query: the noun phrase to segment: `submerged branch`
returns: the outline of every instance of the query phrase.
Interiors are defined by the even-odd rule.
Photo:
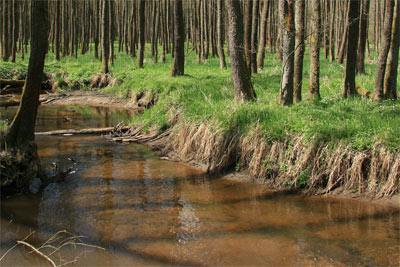
[[[79,129],[75,129],[59,130],[44,132],[39,132],[35,133],[35,135],[40,136],[61,135],[69,135],[88,134],[97,134],[99,135],[112,133],[115,129],[115,127],[109,127],[105,128],[99,128]],[[119,129],[123,131],[127,131],[131,128],[129,126],[125,126]]]

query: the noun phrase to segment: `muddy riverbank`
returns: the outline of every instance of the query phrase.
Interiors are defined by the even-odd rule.
[[[137,125],[134,132],[141,137],[139,139],[130,135],[117,139],[121,141],[136,140],[145,143],[155,150],[159,151],[170,160],[181,161],[197,166],[210,173],[223,173],[227,171],[236,175],[235,170],[246,174],[240,175],[241,179],[264,184],[279,190],[294,191],[312,194],[322,195],[326,194],[364,199],[384,199],[393,205],[400,206],[399,199],[400,162],[399,155],[380,147],[367,151],[356,151],[343,145],[331,146],[322,144],[316,145],[312,144],[304,145],[301,137],[294,137],[290,140],[282,142],[274,141],[269,143],[256,133],[251,136],[238,136],[233,133],[221,134],[213,133],[206,124],[192,125],[180,122],[178,117],[171,123],[170,128],[167,132],[157,132],[149,130],[143,133]],[[140,109],[136,96],[129,99],[122,99],[113,95],[94,92],[84,92],[78,91],[50,103],[53,105],[78,103],[76,104],[99,105],[113,107],[121,107],[131,109]]]

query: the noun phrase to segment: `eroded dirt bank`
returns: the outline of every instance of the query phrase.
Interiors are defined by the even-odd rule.
[[[113,141],[138,142],[145,143],[154,149],[159,151],[169,159],[182,161],[202,168],[211,173],[233,170],[239,171],[245,175],[228,175],[232,178],[262,183],[273,188],[295,192],[303,192],[319,195],[333,195],[364,199],[380,199],[379,202],[400,207],[399,189],[400,185],[400,155],[387,150],[383,147],[376,147],[372,150],[364,151],[356,151],[348,147],[340,145],[336,146],[310,143],[306,144],[301,136],[282,142],[268,142],[255,131],[247,136],[240,136],[239,132],[219,133],[213,133],[206,123],[198,126],[180,122],[177,118],[172,121],[173,130],[168,130],[162,133],[148,131],[143,133],[140,128],[135,128],[122,136],[117,133],[113,136]],[[130,99],[122,99],[112,95],[86,91],[78,91],[67,95],[63,95],[47,104],[56,105],[89,105],[111,107],[121,107],[129,109],[143,109],[143,106],[139,106],[137,96]]]

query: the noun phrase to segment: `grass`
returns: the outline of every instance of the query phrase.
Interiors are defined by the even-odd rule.
[[[277,61],[275,55],[267,54],[265,60],[265,69],[252,77],[253,84],[257,94],[257,100],[252,103],[239,104],[234,100],[230,69],[220,70],[218,58],[211,58],[206,62],[197,64],[197,57],[194,52],[186,53],[185,76],[174,78],[169,77],[172,63],[171,55],[167,55],[167,62],[154,64],[149,49],[146,51],[144,69],[136,68],[136,59],[121,53],[116,54],[115,64],[111,68],[112,76],[120,79],[120,85],[113,88],[107,88],[103,91],[123,96],[132,95],[141,91],[150,90],[159,95],[159,102],[152,108],[145,111],[143,115],[132,118],[131,124],[141,124],[149,128],[156,128],[163,130],[170,126],[171,116],[178,113],[182,122],[198,124],[205,122],[215,131],[227,132],[239,130],[243,136],[257,129],[268,140],[284,140],[297,135],[306,136],[305,141],[312,141],[349,145],[358,150],[365,150],[377,145],[382,145],[391,150],[398,150],[400,142],[400,101],[387,101],[379,103],[357,97],[350,99],[342,99],[341,95],[344,81],[344,66],[327,60],[321,56],[320,89],[322,100],[311,102],[305,101],[285,108],[278,104],[281,69],[282,63]],[[101,62],[95,59],[93,53],[88,53],[77,58],[65,57],[60,62],[54,61],[54,56],[50,53],[47,59],[45,71],[55,73],[59,77],[63,76],[69,82],[75,80],[86,82],[101,69]],[[357,76],[357,83],[363,88],[373,91],[375,68],[375,62],[366,60],[366,75]],[[26,69],[27,59],[14,63],[0,62],[0,75],[18,75]],[[306,54],[304,65],[303,99],[307,98],[309,58]]]

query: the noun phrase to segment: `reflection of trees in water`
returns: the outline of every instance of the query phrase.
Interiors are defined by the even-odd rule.
[[[102,155],[99,159],[102,163],[103,171],[102,179],[104,182],[104,186],[102,195],[100,197],[100,201],[103,205],[103,209],[109,211],[100,217],[103,221],[103,229],[99,229],[103,232],[104,237],[102,236],[98,236],[99,239],[112,240],[113,238],[113,231],[115,226],[113,222],[114,222],[114,208],[115,208],[113,187],[112,182],[114,179],[113,173],[114,167],[114,155],[113,150],[108,148],[104,148]],[[96,216],[96,214],[93,215]]]
[[[100,142],[96,139],[86,139],[82,142],[82,137],[58,137],[46,145],[54,148],[54,156],[59,162],[69,155],[80,155],[85,162],[81,167],[98,167],[98,177],[88,179],[77,177],[65,184],[55,185],[44,193],[37,219],[38,228],[53,229],[69,228],[78,233],[91,236],[97,241],[116,246],[116,250],[137,255],[134,248],[140,248],[140,243],[150,245],[166,242],[172,246],[171,255],[164,257],[156,251],[149,253],[143,252],[142,257],[169,263],[190,262],[192,253],[197,250],[203,252],[204,240],[219,240],[232,236],[238,237],[252,235],[258,237],[273,239],[278,238],[286,240],[289,245],[297,244],[312,254],[325,254],[344,264],[363,262],[367,264],[374,263],[372,258],[363,251],[372,248],[381,249],[380,245],[372,245],[366,242],[361,247],[359,239],[369,235],[373,236],[377,229],[382,232],[382,239],[376,238],[375,242],[380,242],[386,246],[396,244],[396,230],[399,220],[399,212],[390,215],[389,210],[380,210],[375,207],[347,201],[333,201],[293,196],[279,196],[257,190],[252,186],[203,178],[190,178],[179,180],[173,177],[162,177],[163,172],[171,172],[159,168],[160,162],[147,159],[147,149],[139,147],[135,150],[109,143]],[[354,236],[354,240],[344,241],[328,232],[333,228],[347,231]],[[103,186],[99,191],[91,191],[86,195],[82,195],[82,188],[99,190],[99,185]],[[329,240],[316,234],[320,231],[329,235]],[[17,223],[24,223],[24,219],[14,218]],[[118,228],[119,226],[136,225],[131,228]],[[133,244],[134,249],[127,248],[124,244]],[[118,230],[120,239],[114,235],[114,230]],[[36,227],[34,218],[28,222]],[[128,178],[118,179],[118,173]],[[172,164],[166,168],[180,168]],[[340,251],[343,255],[338,255],[333,251]],[[129,169],[129,174],[123,173]]]

